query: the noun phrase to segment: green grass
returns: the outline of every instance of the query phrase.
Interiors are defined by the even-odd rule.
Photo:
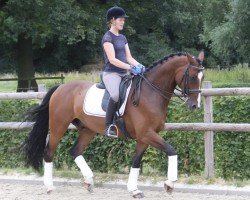
[[[214,88],[215,87],[219,87],[223,86],[236,87],[240,86],[241,87],[250,87],[250,70],[247,65],[248,64],[244,64],[242,65],[237,65],[236,67],[229,69],[231,70],[226,69],[220,70],[210,69],[206,69],[205,72],[205,81],[211,81]]]
[[[76,80],[84,80],[94,82],[98,82],[100,79],[100,72],[96,71],[94,71],[90,73],[81,73],[75,72],[65,73],[47,74],[38,74],[38,73],[34,76],[39,77],[59,77],[63,74],[65,78],[64,82],[68,82]],[[17,81],[0,81],[0,92],[12,92],[16,91],[17,83]],[[59,80],[44,79],[46,80],[37,80],[37,83],[40,84],[45,84],[46,88],[49,88],[55,85],[61,84],[61,80],[57,79]],[[16,78],[18,77],[14,74],[0,74],[0,79],[9,78]]]
[[[246,63],[243,65],[239,65],[229,70],[227,69],[220,70],[212,69],[206,69],[205,72],[205,81],[211,81],[214,88],[219,87],[250,87],[250,71]],[[98,82],[100,79],[100,71],[94,71],[90,73],[85,73],[71,72],[67,73],[45,74],[37,74],[34,76],[38,77],[51,76],[51,77],[64,75],[65,77],[65,82],[67,82],[75,80],[85,80],[93,82]],[[0,81],[0,92],[6,92],[15,91],[17,86],[17,81],[3,81],[5,82]],[[40,84],[45,84],[47,88],[60,84],[60,80],[38,80],[37,83]],[[16,78],[16,75],[12,74],[0,74],[0,79],[3,78]]]

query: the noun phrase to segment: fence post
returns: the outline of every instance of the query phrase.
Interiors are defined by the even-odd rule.
[[[38,84],[38,92],[46,92],[47,90],[45,84]]]
[[[214,150],[213,144],[213,140],[214,132],[212,131],[205,131],[204,135],[205,145],[205,176],[208,178],[210,178],[214,176],[214,153],[213,148]],[[212,97],[210,96],[204,96],[204,123],[213,123],[213,112]],[[203,88],[208,89],[212,88],[212,84],[211,81],[204,81],[203,84]]]
[[[64,77],[62,73],[61,74],[61,84],[65,83],[64,82]]]

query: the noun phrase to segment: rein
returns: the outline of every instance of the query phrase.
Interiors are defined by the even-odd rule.
[[[171,99],[172,95],[174,94],[180,99],[185,102],[185,100],[183,99],[173,92],[174,93],[168,92],[163,90],[158,86],[149,81],[144,75],[145,74],[139,74],[139,78],[136,80],[135,87],[132,93],[131,99],[134,106],[138,106],[139,102],[139,100],[141,89],[141,84],[143,79],[146,83],[148,85],[154,90],[161,96],[165,99],[168,100],[175,102],[180,102]],[[190,93],[200,93],[201,91],[202,90],[190,89],[189,88],[190,77],[189,74],[189,69],[192,67],[196,68],[200,70],[203,70],[204,68],[197,67],[190,64],[189,64],[183,75],[181,82],[181,84],[184,80],[184,88],[183,90],[176,88],[175,89],[181,92],[181,93],[184,97],[188,97]],[[170,98],[169,96],[170,94]]]

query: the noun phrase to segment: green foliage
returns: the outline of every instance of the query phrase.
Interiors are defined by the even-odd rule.
[[[49,72],[54,71],[67,71],[73,66],[81,66],[83,62],[90,61],[89,57],[93,57],[93,52],[97,53],[95,48],[93,46],[97,39],[97,33],[102,28],[100,20],[92,15],[94,9],[91,4],[81,4],[73,0],[65,0],[61,1],[55,0],[29,0],[25,1],[13,0],[8,0],[5,5],[0,8],[0,43],[7,46],[3,52],[0,51],[0,65],[2,58],[4,61],[3,66],[12,64],[7,62],[4,54],[12,54],[16,53],[16,47],[14,46],[19,40],[19,35],[25,35],[25,38],[32,38],[32,42],[34,53],[34,63],[38,71],[45,71]],[[12,60],[16,59],[15,55],[12,55]],[[94,18],[96,23],[92,23]],[[95,11],[96,15],[99,11]],[[44,66],[44,65],[46,65],[46,71]]]
[[[23,167],[24,165],[24,161],[23,154],[20,154],[20,149],[25,137],[27,136],[28,132],[28,131],[6,130],[2,131],[1,129],[0,134],[0,166],[5,167],[15,168],[18,167]],[[21,101],[13,100],[1,100],[0,103],[0,122],[4,122],[23,121],[25,112],[26,111],[30,108],[36,105],[37,105],[37,101],[33,101],[19,100]]]
[[[142,62],[143,62],[144,65],[148,66],[159,59],[163,58],[166,55],[172,52],[168,45],[166,41],[163,40],[165,39],[160,39],[154,34],[142,35],[138,34],[137,36],[137,40],[141,42],[136,43],[132,43],[131,47],[132,51],[134,49],[138,49],[133,53],[136,58]]]
[[[25,114],[28,110],[29,109],[37,105],[38,104],[38,100],[28,100],[30,101],[24,100],[1,100],[0,103],[0,121],[3,122],[8,122],[23,121]]]
[[[236,179],[250,178],[250,173],[248,165],[250,161],[250,135],[246,133],[230,133],[216,133],[214,139],[215,163],[216,175],[225,178],[238,178]],[[121,140],[111,140],[101,136],[96,136],[85,152],[84,156],[90,166],[94,171],[103,172],[113,172],[126,173],[129,171],[135,147],[135,141],[131,140],[127,141]],[[178,154],[179,166],[179,173],[188,175],[201,174],[204,170],[204,147],[203,132],[186,132],[174,131],[168,132],[164,131],[160,133],[163,138],[175,148]],[[213,98],[214,122],[237,123],[249,123],[250,113],[249,97],[219,97]],[[18,148],[23,142],[29,131],[12,131],[2,130],[0,133],[0,165],[4,167],[16,168],[24,166],[23,156]],[[75,169],[77,168],[69,152],[79,134],[75,131],[68,131],[65,135],[58,146],[54,161],[56,168],[62,168]],[[167,158],[165,154],[150,147],[146,152],[143,158],[143,173],[150,175],[155,174],[162,175],[166,175],[167,171]],[[21,121],[23,113],[29,108],[37,104],[37,101],[6,101],[0,101],[1,112],[0,115],[0,121]],[[188,111],[185,106],[180,106],[181,103],[171,102],[168,109],[168,117],[167,121],[176,123],[181,122],[203,122],[203,109],[192,112]]]
[[[4,131],[0,131],[0,158],[0,166],[3,167],[15,168],[20,167],[24,167],[24,159],[23,154],[20,153],[20,149],[25,137],[26,137],[27,133],[28,132],[21,131],[17,131],[8,130]]]
[[[211,0],[209,1],[205,1],[204,4],[203,16],[204,24],[204,31],[202,35],[201,36],[202,40],[208,45],[211,38],[210,37],[210,31],[221,24],[225,21],[226,21],[226,13],[228,13],[230,9],[229,6],[229,0],[223,0],[219,1],[215,0]]]
[[[244,178],[248,179],[250,176],[250,171],[249,167],[250,159],[250,135],[246,133],[228,133],[217,133],[215,136],[215,167],[217,171],[223,178],[227,178],[231,177],[243,179]],[[216,100],[217,104],[214,105],[214,121],[224,123],[249,123],[250,116],[249,109],[250,111],[249,97],[217,97]]]
[[[26,1],[8,0],[6,6],[2,9],[5,11],[5,15],[3,16],[2,27],[3,32],[2,39],[17,42],[18,35],[25,33],[26,37],[31,37],[35,46],[40,47],[44,47],[47,40],[53,37],[58,37],[59,40],[71,44],[75,43],[85,38],[85,31],[84,24],[80,25],[80,22],[87,19],[89,16],[83,11],[80,8],[73,0],[67,0],[61,1],[55,0],[51,1],[45,0]]]
[[[249,62],[250,40],[249,34],[250,28],[250,13],[249,15],[250,2],[248,1],[241,0],[227,1],[229,0],[217,1],[216,0],[205,4],[207,4],[206,10],[207,14],[205,17],[203,40],[209,45],[213,54],[217,56],[225,65],[229,65],[235,63]],[[220,10],[218,13],[218,9]]]
[[[129,18],[126,25],[124,32],[128,36],[129,42],[133,56],[140,62],[142,62],[146,65],[149,65],[168,54],[179,51],[186,51],[191,50],[191,52],[197,54],[197,49],[200,49],[199,38],[199,34],[202,28],[201,23],[201,19],[202,1],[190,1],[186,2],[182,1],[166,1],[159,0],[155,1],[138,1],[135,3],[134,1],[124,4],[128,11]]]
[[[249,7],[250,5],[248,1],[238,0],[231,1],[227,0],[191,0],[187,1],[177,0],[170,0],[130,1],[124,0],[118,1],[103,1],[49,0],[30,0],[24,1],[14,0],[10,0],[0,6],[0,43],[4,48],[0,49],[0,72],[14,72],[16,65],[15,58],[16,48],[15,46],[18,39],[18,35],[25,32],[27,38],[31,36],[33,43],[34,66],[37,72],[49,72],[77,70],[83,69],[82,66],[91,63],[99,63],[102,59],[102,48],[100,42],[103,35],[107,29],[105,19],[106,10],[115,4],[122,6],[130,17],[126,22],[123,33],[127,36],[132,54],[137,60],[145,65],[149,65],[169,53],[180,51],[187,51],[196,55],[198,50],[205,49],[206,56],[204,64],[210,68],[213,68],[219,65],[223,67],[230,68],[232,64],[245,63],[249,62],[248,52],[250,51],[249,43]]]

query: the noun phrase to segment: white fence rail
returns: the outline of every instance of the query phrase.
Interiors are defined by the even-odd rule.
[[[170,130],[193,131],[205,131],[204,137],[205,139],[205,175],[208,177],[214,177],[214,166],[213,141],[214,131],[222,131],[243,132],[247,133],[250,132],[250,124],[244,123],[213,123],[213,111],[212,96],[238,96],[242,95],[246,96],[250,96],[250,88],[212,88],[211,82],[207,81],[204,84],[204,89],[202,89],[201,95],[204,96],[204,123],[165,123],[165,130]],[[0,93],[0,100],[9,99],[41,99],[45,96],[46,92],[29,92],[27,93]],[[0,122],[0,129],[14,129],[18,130],[30,128],[32,127],[33,122]],[[69,127],[69,129],[76,129],[72,124]]]
[[[165,130],[174,131],[172,130],[187,131],[221,131],[240,132],[250,132],[250,124],[243,123],[241,124],[215,123],[165,123]],[[0,122],[0,129],[12,129],[17,130],[30,129],[34,123],[32,122]],[[76,129],[76,127],[72,124],[69,125],[68,129]]]
[[[204,96],[240,96],[238,95],[250,96],[250,88],[214,88],[210,89],[204,89],[200,90],[202,91],[201,95]],[[44,95],[45,97],[46,92],[33,92],[21,93],[8,92],[4,93],[0,93],[0,100],[9,99],[43,99]],[[180,92],[176,91],[177,94]]]

